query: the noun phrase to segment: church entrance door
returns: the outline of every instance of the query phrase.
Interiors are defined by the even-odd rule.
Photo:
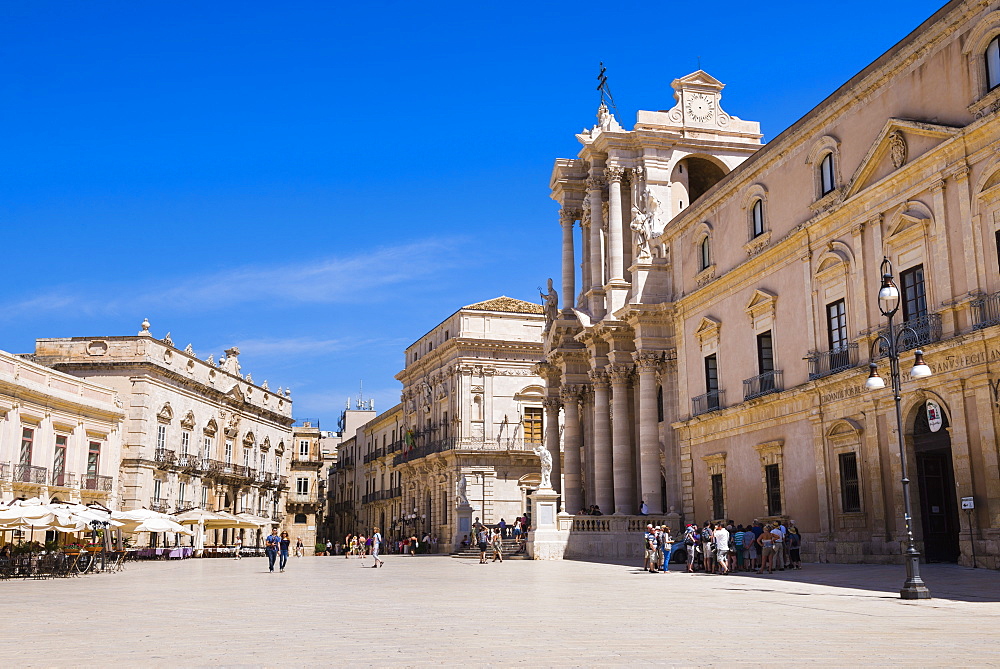
[[[959,535],[960,531],[952,457],[951,442],[947,418],[942,415],[942,423],[937,431],[930,431],[926,403],[915,418],[913,438],[917,469],[917,482],[919,493],[924,546],[924,557],[927,562],[957,562],[960,554]]]

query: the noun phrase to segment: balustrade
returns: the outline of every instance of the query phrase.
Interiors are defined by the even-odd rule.
[[[812,351],[806,357],[809,367],[809,379],[814,380],[856,367],[859,361],[857,343],[850,343],[845,346],[836,348],[826,352]]]
[[[982,329],[993,325],[1000,324],[1000,293],[995,293],[991,295],[982,296],[971,302],[973,317],[973,329]]]
[[[782,391],[782,370],[773,370],[743,381],[744,389],[744,400],[748,400],[768,394]]]
[[[14,468],[13,482],[45,485],[47,481],[47,468],[22,464],[18,464]]]
[[[692,398],[692,415],[695,416],[718,410],[724,408],[724,390],[717,390]]]

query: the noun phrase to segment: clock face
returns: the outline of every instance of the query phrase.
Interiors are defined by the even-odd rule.
[[[687,97],[687,111],[690,118],[695,121],[700,122],[705,122],[711,119],[713,114],[714,102],[712,98],[702,93],[693,93]]]

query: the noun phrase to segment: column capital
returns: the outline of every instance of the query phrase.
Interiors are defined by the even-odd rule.
[[[561,387],[560,397],[564,405],[567,405],[578,402],[582,399],[584,389],[583,386],[575,385]]]
[[[601,176],[592,176],[586,180],[586,186],[587,190],[592,191],[601,191],[606,185],[606,180]]]
[[[551,412],[555,411],[556,413],[562,406],[562,402],[559,398],[555,397],[548,397],[543,399],[542,404],[546,411]]]
[[[546,362],[538,362],[534,367],[533,371],[540,376],[546,381],[547,385],[551,387],[556,385],[560,375],[560,368],[552,363]]]
[[[626,168],[618,166],[610,166],[605,168],[605,177],[609,183],[614,182],[621,182],[627,180],[627,172]]]
[[[595,388],[607,388],[609,385],[609,379],[607,373],[602,369],[595,369],[588,372],[588,374]]]
[[[605,368],[613,386],[627,383],[631,378],[634,372],[635,367],[631,364],[609,364]]]
[[[631,177],[634,183],[642,182],[646,181],[646,170],[644,166],[640,166],[631,168]]]
[[[665,358],[664,352],[660,351],[636,351],[633,355],[638,372],[643,373],[654,373],[658,371]]]
[[[581,218],[582,212],[580,208],[566,207],[560,208],[560,220],[563,225],[568,225],[572,226],[575,221]]]

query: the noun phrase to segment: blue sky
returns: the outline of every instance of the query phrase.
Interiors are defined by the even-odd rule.
[[[929,17],[942,3],[923,0],[825,3],[692,4],[689,12],[668,3],[239,2],[6,2],[0,3],[0,141],[3,286],[0,290],[0,349],[31,352],[35,337],[135,334],[147,316],[157,337],[169,331],[179,348],[190,342],[202,359],[236,343],[253,380],[292,388],[298,418],[319,418],[328,430],[361,380],[380,411],[397,402],[404,347],[463,305],[503,294],[534,301],[547,276],[560,276],[558,206],[547,197],[552,161],[579,152],[574,134],[595,122],[597,62],[604,60],[623,125],[631,129],[637,109],[669,109],[672,81],[701,67],[727,84],[721,106],[734,116],[760,121],[767,141]]]

